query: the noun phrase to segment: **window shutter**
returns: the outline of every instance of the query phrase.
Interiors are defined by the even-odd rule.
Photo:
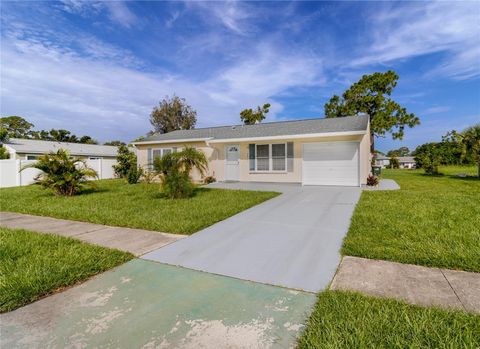
[[[249,167],[250,171],[255,171],[255,156],[256,158],[255,149],[255,144],[249,144]]]
[[[152,168],[152,148],[148,148],[147,151],[147,167],[150,171]]]
[[[294,143],[292,142],[288,142],[287,145],[287,172],[293,172],[294,170]]]

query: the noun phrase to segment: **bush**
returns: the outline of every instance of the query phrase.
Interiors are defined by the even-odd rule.
[[[143,173],[142,180],[143,182],[149,184],[155,181],[157,175],[155,172],[151,171],[148,169],[144,170],[143,169]]]
[[[203,181],[204,184],[208,184],[216,182],[216,178],[212,176],[208,176],[204,178]]]
[[[133,167],[136,168],[137,166],[137,159],[135,154],[131,151],[130,151],[128,147],[124,145],[118,147],[117,157],[116,158],[117,164],[113,166],[116,176],[122,178],[126,178],[130,169]]]
[[[143,169],[140,167],[131,167],[127,173],[127,177],[126,178],[128,183],[130,184],[134,184],[138,183],[143,174]]]
[[[170,198],[186,198],[192,196],[194,192],[194,186],[190,177],[190,173],[193,168],[196,168],[202,176],[207,168],[208,162],[203,152],[197,150],[191,147],[186,147],[183,151],[175,153],[170,153],[163,156],[155,158],[153,165],[155,172],[161,177],[162,183],[161,187],[164,194]]]
[[[174,199],[187,198],[192,196],[194,192],[194,186],[188,174],[183,172],[174,172],[164,177],[161,184],[161,188],[164,195],[170,198]]]
[[[78,193],[85,187],[94,187],[94,184],[89,180],[98,177],[96,171],[87,167],[85,161],[79,159],[71,158],[68,152],[60,148],[56,153],[45,154],[39,157],[35,163],[23,167],[21,170],[28,168],[35,168],[43,171],[35,179],[36,183],[41,185],[46,188],[50,188],[55,195],[72,196]]]
[[[400,166],[399,161],[397,157],[391,157],[389,163],[389,165],[387,167],[391,169],[398,169]]]
[[[379,183],[379,181],[377,177],[373,175],[369,175],[367,178],[367,186],[377,186]]]
[[[440,173],[439,172],[438,168],[440,164],[439,160],[432,156],[424,156],[422,160],[422,166],[426,174],[434,175],[438,175]]]

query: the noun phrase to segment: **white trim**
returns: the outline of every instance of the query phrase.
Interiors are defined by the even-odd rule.
[[[365,131],[359,131],[337,132],[333,132],[317,133],[307,134],[285,135],[277,136],[255,137],[242,138],[228,139],[213,139],[208,142],[213,143],[238,142],[251,142],[258,141],[281,140],[285,140],[307,138],[330,137],[340,136],[357,135],[363,135],[367,133],[366,129]]]
[[[132,142],[131,144],[135,145],[152,144],[161,144],[176,143],[180,143],[205,141],[205,142],[210,140],[214,138],[211,137],[209,138],[200,138],[182,139],[164,140],[137,142]]]
[[[214,139],[213,137],[207,138],[178,139],[168,140],[149,141],[139,142],[132,142],[133,145],[152,144],[184,143],[189,142],[194,142],[205,141],[207,144],[212,143],[233,143],[244,142],[257,141],[280,140],[285,140],[305,138],[332,137],[338,136],[359,135],[363,135],[367,133],[367,130],[363,130],[361,131],[328,132],[318,133],[302,134],[284,135],[276,136],[254,137],[237,138],[227,139]]]

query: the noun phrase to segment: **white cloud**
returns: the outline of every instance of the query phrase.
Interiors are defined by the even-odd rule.
[[[421,113],[424,115],[433,114],[437,114],[449,111],[452,109],[448,106],[433,106],[428,108]]]
[[[129,9],[127,3],[122,1],[96,1],[74,0],[63,0],[61,3],[61,8],[66,11],[73,14],[78,14],[84,17],[90,16],[93,14],[97,15],[104,10],[106,10],[110,19],[111,20],[125,27],[129,28],[136,23],[138,20],[137,16]]]
[[[315,59],[302,54],[286,55],[278,51],[274,46],[262,43],[248,56],[249,60],[237,61],[204,81],[193,81],[185,76],[147,73],[112,59],[116,52],[113,46],[99,55],[83,57],[70,50],[47,44],[38,39],[4,38],[2,45],[2,70],[1,111],[2,115],[16,114],[25,116],[40,128],[66,128],[77,134],[88,134],[101,140],[122,138],[127,141],[151,129],[147,118],[152,108],[166,95],[176,94],[185,98],[198,112],[198,126],[206,126],[238,123],[240,110],[268,102],[273,104],[268,119],[274,119],[284,107],[272,97],[293,87],[318,84],[321,79],[321,64]],[[94,44],[101,45],[101,41]]]
[[[458,79],[472,78],[480,75],[480,48],[479,29],[480,7],[477,1],[467,2],[443,2],[425,2],[403,3],[399,6],[388,5],[382,10],[374,12],[369,20],[372,34],[370,41],[367,45],[366,54],[362,54],[351,62],[351,66],[357,66],[386,63],[432,53],[444,53],[444,57],[438,62],[432,63],[431,76],[437,74]]]

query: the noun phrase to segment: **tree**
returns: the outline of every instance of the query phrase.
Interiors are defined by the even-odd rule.
[[[373,153],[374,147],[374,136],[383,137],[387,132],[392,134],[393,139],[403,139],[405,126],[412,128],[420,123],[419,118],[412,113],[408,113],[406,109],[396,102],[390,97],[397,84],[399,77],[394,71],[388,71],[384,73],[377,72],[370,75],[363,75],[361,79],[355,83],[343,93],[341,97],[334,95],[329,102],[325,104],[325,114],[327,118],[361,115],[366,113],[370,116],[371,138],[371,150]]]
[[[399,161],[397,157],[394,156],[390,158],[388,168],[394,169],[398,169],[400,166],[400,165]]]
[[[89,144],[98,144],[98,142],[90,136],[84,135],[78,141],[78,143]]]
[[[8,134],[8,130],[5,128],[1,127],[0,130],[0,160],[7,159],[11,158],[10,157],[10,155],[6,148],[2,144],[7,142],[9,137]]]
[[[154,131],[160,133],[165,133],[177,130],[184,130],[193,129],[197,120],[196,115],[198,114],[186,103],[185,99],[174,95],[171,99],[167,96],[160,102],[158,106],[154,107],[150,115],[150,122],[154,128]]]
[[[179,152],[166,154],[161,157],[155,157],[153,167],[161,179],[162,192],[169,198],[186,198],[192,196],[194,191],[194,187],[190,175],[191,169],[196,168],[203,176],[208,166],[208,162],[203,152],[191,147],[186,147],[183,151]]]
[[[452,131],[452,135],[454,139],[458,140],[461,150],[461,159],[470,159],[478,163],[478,176],[480,179],[480,123],[477,124],[469,127],[464,130],[460,133],[455,132],[457,131]]]
[[[410,155],[410,151],[408,147],[401,147],[398,149],[394,150],[390,150],[387,154],[388,157],[402,157]]]
[[[114,141],[105,142],[104,145],[111,146],[126,146],[126,143],[123,142],[119,140],[112,140]]]
[[[31,129],[35,126],[24,118],[20,116],[8,116],[0,118],[0,127],[7,129],[8,134],[10,138],[28,138],[31,133]]]
[[[35,163],[24,166],[21,170],[28,168],[35,168],[43,171],[35,179],[36,182],[46,188],[50,188],[55,195],[68,196],[72,196],[79,193],[84,188],[93,186],[92,178],[98,177],[97,172],[86,166],[85,161],[79,159],[71,158],[69,153],[63,149],[59,149],[57,153],[53,153],[41,155]]]
[[[117,159],[117,164],[113,166],[116,175],[121,178],[126,178],[130,169],[137,167],[137,159],[135,154],[129,150],[129,149],[126,145],[122,145],[118,147],[116,161]]]
[[[261,123],[265,118],[265,115],[269,112],[270,104],[266,103],[262,107],[258,106],[256,110],[254,111],[251,109],[246,109],[240,112],[240,117],[242,122],[246,125],[252,125],[257,123]]]
[[[2,145],[0,145],[0,160],[10,159],[10,155],[6,148]]]

